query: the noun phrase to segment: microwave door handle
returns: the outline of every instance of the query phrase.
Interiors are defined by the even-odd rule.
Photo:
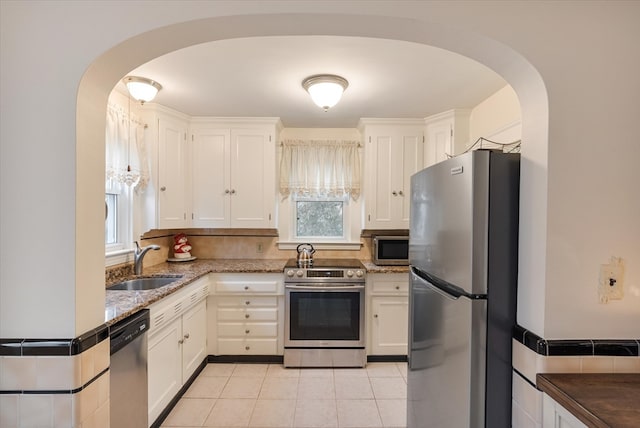
[[[413,274],[425,282],[432,286],[434,290],[451,298],[456,299],[463,297],[473,300],[479,300],[488,298],[485,294],[476,294],[468,293],[463,289],[457,286],[424,271],[414,266],[411,266],[411,270]]]

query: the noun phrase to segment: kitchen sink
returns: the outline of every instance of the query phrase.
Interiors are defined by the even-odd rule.
[[[126,290],[130,291],[151,290],[166,286],[182,278],[182,274],[178,276],[167,276],[151,277],[137,278],[120,282],[108,287],[107,290]]]

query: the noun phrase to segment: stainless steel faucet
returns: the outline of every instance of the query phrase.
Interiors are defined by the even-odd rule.
[[[136,247],[134,251],[134,275],[141,275],[143,268],[143,259],[146,253],[150,250],[160,250],[160,246],[156,245],[150,245],[146,247],[141,248],[136,240],[135,245]]]

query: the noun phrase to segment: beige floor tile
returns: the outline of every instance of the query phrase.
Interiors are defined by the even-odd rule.
[[[199,376],[231,376],[236,366],[236,363],[209,363],[201,373]]]
[[[209,415],[204,423],[205,427],[244,427],[248,426],[256,401],[252,399],[218,399],[215,404]]]
[[[325,428],[329,427],[333,428],[338,426],[336,402],[333,400],[302,400],[298,399],[296,404],[294,424],[293,426],[297,428],[317,427],[321,427]]]
[[[306,400],[307,399],[335,399],[335,395],[334,382],[333,378],[308,378],[300,377],[298,384],[298,399]]]
[[[287,399],[294,400],[297,398],[298,388],[298,378],[267,377],[265,378],[260,391],[259,398],[262,399]]]
[[[250,421],[249,426],[254,427],[292,427],[295,413],[295,400],[264,400],[260,399],[256,402]]]
[[[334,369],[334,379],[341,378],[366,377],[368,377],[368,373],[366,368],[358,368],[354,369],[346,368],[342,368],[338,369]]]
[[[202,399],[191,398],[180,400],[163,423],[162,426],[169,427],[198,426],[202,426],[210,412],[216,401],[215,399]]]
[[[360,377],[339,377],[334,380],[335,384],[335,389],[336,399],[373,399],[374,397],[369,378],[367,377],[362,378]]]
[[[219,398],[229,378],[225,377],[211,376],[200,376],[199,375],[183,396],[187,398]]]
[[[402,376],[402,377],[406,379],[407,377],[408,367],[407,363],[396,363],[396,365]]]
[[[267,372],[268,364],[237,364],[233,372],[232,377],[264,377]]]
[[[304,368],[300,370],[300,378],[333,378],[333,369],[329,368],[322,368],[318,369],[310,368]]]
[[[395,363],[368,363],[366,369],[368,373],[369,377],[401,377],[400,371]]]
[[[407,420],[406,419],[406,400],[396,399],[398,400],[376,400],[377,402],[378,410],[384,427],[406,427]]]
[[[296,377],[296,378],[300,376],[300,369],[292,368],[285,368],[280,364],[270,364],[268,367],[266,377],[285,377],[289,378],[292,377]]]
[[[220,396],[222,398],[258,398],[259,394],[264,378],[260,377],[230,377],[223,390]]]
[[[396,378],[370,378],[371,384],[373,389],[374,395],[376,399],[407,399],[407,388],[406,381],[401,377]]]
[[[338,415],[338,427],[357,427],[361,428],[370,427],[382,427],[382,423],[380,418],[375,400],[337,400],[336,402]]]

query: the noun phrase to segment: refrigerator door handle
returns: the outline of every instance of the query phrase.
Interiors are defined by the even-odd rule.
[[[411,266],[412,273],[435,288],[438,291],[451,298],[456,299],[463,297],[473,300],[480,300],[488,298],[486,294],[474,294],[468,293],[463,289],[457,286],[421,270],[415,266]]]

